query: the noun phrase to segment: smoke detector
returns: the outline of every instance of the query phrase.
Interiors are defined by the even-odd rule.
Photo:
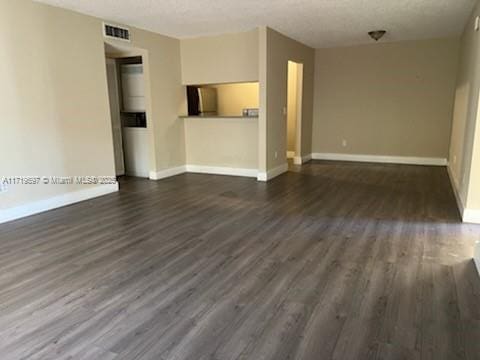
[[[380,40],[386,33],[386,30],[374,30],[374,31],[367,32],[369,36],[376,41]]]

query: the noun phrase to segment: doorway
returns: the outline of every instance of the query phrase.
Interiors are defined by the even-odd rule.
[[[124,175],[148,178],[150,173],[149,144],[149,135],[147,127],[146,93],[143,59],[142,55],[134,53],[130,48],[128,52],[106,44],[106,57],[107,79],[111,117],[116,176]]]
[[[295,164],[300,166],[302,163],[302,157],[301,144],[302,138],[301,134],[303,93],[303,64],[290,61],[288,61],[287,90],[287,158]]]
[[[110,109],[112,130],[113,143],[114,147],[115,169],[116,176],[120,176],[125,175],[124,153],[123,146],[122,125],[120,113],[120,104],[119,102],[120,96],[118,84],[119,84],[117,72],[117,65],[115,59],[108,58],[106,59],[108,92]]]

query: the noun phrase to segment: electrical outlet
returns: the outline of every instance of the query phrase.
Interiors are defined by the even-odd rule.
[[[287,115],[287,108],[285,105],[282,110],[284,116]]]
[[[278,157],[278,153],[276,150],[274,154],[275,159],[279,158]]]
[[[475,19],[474,29],[475,31],[479,31],[480,27],[480,18],[478,15]]]
[[[345,139],[342,140],[342,145],[343,147],[347,147],[347,140]]]
[[[453,163],[455,166],[457,159],[455,155],[454,154],[453,159]]]

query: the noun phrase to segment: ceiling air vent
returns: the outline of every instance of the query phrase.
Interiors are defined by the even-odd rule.
[[[121,27],[114,25],[104,23],[104,35],[105,37],[118,39],[125,41],[130,41],[130,33],[128,28]]]

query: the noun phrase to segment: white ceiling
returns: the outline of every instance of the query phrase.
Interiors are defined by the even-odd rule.
[[[37,0],[44,3],[66,8],[105,19],[179,38],[193,37],[249,30],[261,25],[266,25],[280,32],[315,48],[353,45],[373,42],[365,33],[375,29],[384,29],[389,31],[382,41],[396,41],[456,36],[461,33],[476,0]]]

